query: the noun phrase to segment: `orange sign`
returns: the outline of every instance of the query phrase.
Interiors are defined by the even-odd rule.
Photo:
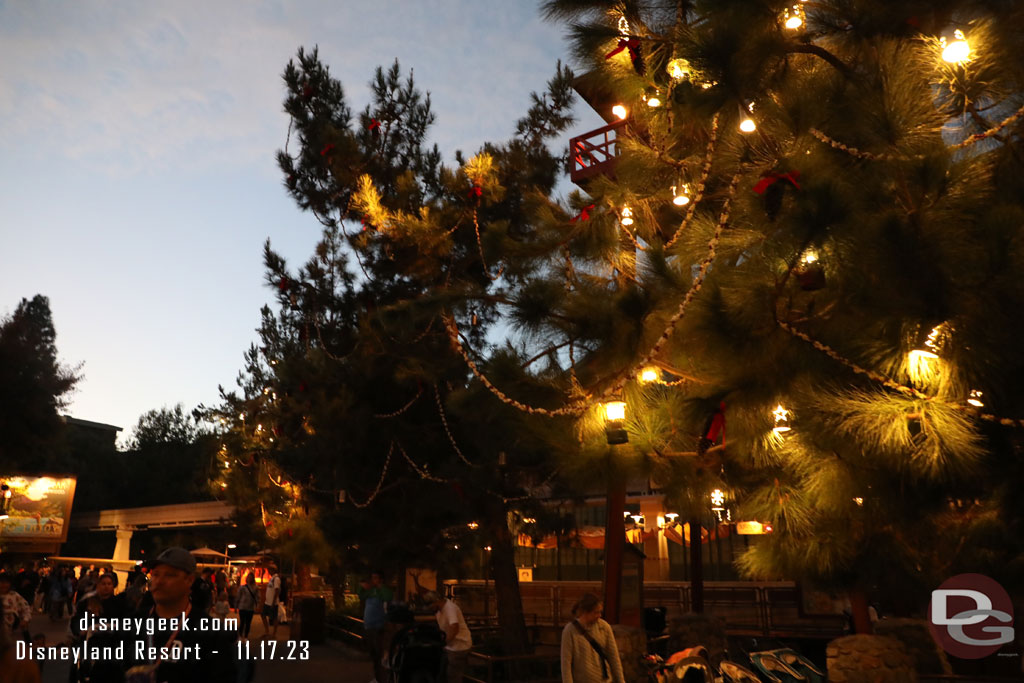
[[[0,520],[0,539],[4,542],[32,542],[49,541],[63,543],[67,540],[68,525],[77,479],[69,476],[12,476],[6,478],[0,477],[0,481],[10,488],[11,497],[7,499],[6,512],[8,518]]]

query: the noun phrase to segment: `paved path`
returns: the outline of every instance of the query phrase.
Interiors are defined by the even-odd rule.
[[[366,683],[373,678],[372,667],[366,655],[330,641],[325,645],[310,645],[310,656],[308,661],[266,661],[257,663],[253,683]],[[68,618],[53,623],[46,615],[35,614],[29,630],[34,634],[44,633],[48,645],[60,644],[68,637]],[[46,662],[43,667],[43,683],[68,683],[69,665],[59,662]],[[250,648],[257,648],[265,635],[258,615],[253,622],[250,643]],[[289,638],[289,627],[283,624],[277,631],[278,653],[285,651],[287,646],[283,642]]]

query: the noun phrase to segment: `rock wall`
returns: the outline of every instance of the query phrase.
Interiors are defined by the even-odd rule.
[[[874,635],[850,635],[831,641],[827,647],[827,657],[828,679],[830,683],[917,683],[918,677],[914,667],[914,660],[907,651],[906,647],[896,638]]]
[[[935,641],[931,634],[927,621],[918,619],[884,619],[875,623],[874,630],[875,635],[892,637],[902,642],[914,662],[915,669],[918,674],[953,674],[952,669],[946,654]]]

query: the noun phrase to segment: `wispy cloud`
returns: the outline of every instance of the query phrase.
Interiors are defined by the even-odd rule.
[[[0,60],[7,74],[0,81],[0,126],[5,132],[0,144],[7,151],[30,144],[37,154],[73,159],[111,172],[132,173],[156,166],[266,163],[270,151],[283,142],[282,88],[278,75],[298,46],[319,43],[323,55],[357,104],[365,101],[365,87],[375,65],[400,58],[406,68],[414,68],[421,87],[432,91],[440,122],[435,136],[445,146],[475,147],[486,139],[508,134],[513,120],[527,107],[526,93],[542,86],[562,48],[555,28],[540,23],[528,2],[455,3],[426,0],[389,1],[367,4],[316,2],[196,2],[141,3],[133,0],[42,2],[0,4]]]

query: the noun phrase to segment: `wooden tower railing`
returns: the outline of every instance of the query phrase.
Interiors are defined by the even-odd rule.
[[[614,169],[618,151],[618,132],[625,126],[625,120],[619,120],[570,140],[570,150],[572,157],[570,176],[572,183],[583,186],[590,178],[599,175],[614,176]]]

